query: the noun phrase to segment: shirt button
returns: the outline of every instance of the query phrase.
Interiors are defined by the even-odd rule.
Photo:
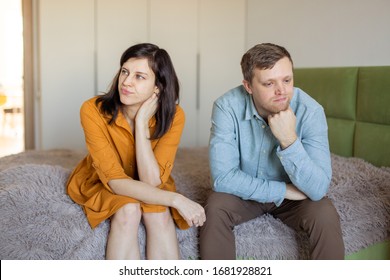
[[[263,130],[265,127],[265,125],[262,125]]]

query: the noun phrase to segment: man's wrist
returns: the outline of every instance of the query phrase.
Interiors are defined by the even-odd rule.
[[[297,136],[294,137],[290,139],[284,140],[286,141],[281,141],[280,144],[282,150],[286,149],[287,148],[293,144],[297,139]]]

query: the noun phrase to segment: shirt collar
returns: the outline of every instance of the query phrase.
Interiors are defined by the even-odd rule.
[[[154,127],[156,125],[156,121],[155,114],[149,121],[149,128]]]
[[[124,115],[120,109],[117,116],[117,117],[115,121],[115,123],[119,126],[127,128],[129,126]]]
[[[254,118],[256,118],[262,120],[264,119],[258,114],[255,105],[253,101],[252,95],[246,93],[247,95],[245,100],[246,104],[245,115],[245,120],[250,120]]]
[[[126,119],[124,115],[121,110],[119,110],[118,115],[115,121],[115,122],[117,125],[128,129],[129,128],[129,124],[128,124]],[[150,128],[156,126],[156,119],[154,115],[149,121],[148,125],[149,127]]]

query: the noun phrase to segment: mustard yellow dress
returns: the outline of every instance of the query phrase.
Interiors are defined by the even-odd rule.
[[[127,203],[140,203],[143,212],[162,212],[166,210],[165,206],[145,204],[133,198],[114,194],[108,184],[108,180],[126,178],[138,180],[135,150],[135,140],[130,128],[123,114],[119,112],[116,121],[111,125],[107,124],[108,117],[101,113],[95,102],[97,97],[85,101],[80,110],[81,123],[84,131],[88,154],[74,169],[67,182],[67,192],[74,202],[82,206],[91,227],[94,228],[103,221],[110,217],[119,209]],[[175,183],[171,175],[175,157],[185,122],[185,113],[177,104],[172,126],[162,138],[151,141],[152,148],[160,169],[161,184],[159,188],[169,191],[176,191]],[[182,230],[190,227],[176,209],[171,208],[171,214],[177,226]],[[154,134],[156,121],[153,117],[149,122],[150,135]]]

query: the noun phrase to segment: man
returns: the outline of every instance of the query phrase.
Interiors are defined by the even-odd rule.
[[[213,107],[209,152],[211,173],[214,191],[210,196],[205,207],[207,220],[200,233],[200,253],[202,259],[236,259],[234,226],[268,213],[279,219],[293,229],[307,232],[310,239],[310,251],[312,259],[344,259],[344,246],[338,213],[329,199],[325,196],[331,180],[331,165],[326,118],[322,106],[300,89],[293,86],[293,63],[290,55],[285,48],[274,44],[267,43],[254,46],[242,57],[241,65],[244,78],[243,84],[231,90],[216,100]]]

